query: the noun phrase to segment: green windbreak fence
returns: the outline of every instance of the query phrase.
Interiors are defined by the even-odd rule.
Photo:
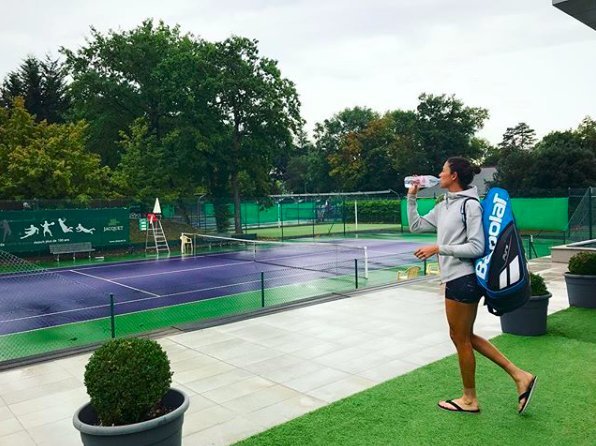
[[[91,242],[94,247],[104,247],[125,244],[129,242],[129,208],[109,208],[107,209],[58,209],[11,211],[0,211],[0,249],[11,252],[36,252],[47,251],[47,246],[51,244],[83,242]]]
[[[512,198],[511,203],[517,226],[520,230],[543,231],[566,231],[568,222],[568,198]],[[434,207],[436,199],[418,199],[418,210],[420,215],[424,215]],[[401,204],[402,226],[409,226],[407,215],[407,201],[403,200]]]
[[[422,198],[417,200],[418,211],[421,216],[423,216],[431,210],[435,206],[436,200],[433,198]],[[407,211],[407,199],[401,200],[401,221],[402,227],[409,226],[408,216]]]
[[[342,202],[330,202],[330,200],[311,200],[313,201],[270,203],[261,204],[257,202],[242,202],[241,206],[242,226],[247,227],[274,226],[284,224],[310,224],[313,220],[320,221],[324,219],[328,219],[331,212],[337,213],[341,212]],[[206,203],[204,207],[204,213],[207,219],[215,219],[215,210],[212,203]],[[234,209],[232,204],[226,204],[228,215],[233,215]]]
[[[568,219],[568,198],[513,198],[511,201],[513,211],[519,230],[567,231]]]

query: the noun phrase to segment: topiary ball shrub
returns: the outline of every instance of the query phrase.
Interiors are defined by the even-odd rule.
[[[570,274],[583,275],[596,275],[596,253],[585,252],[581,252],[572,256],[569,261],[568,266]]]
[[[530,273],[531,296],[543,296],[548,294],[548,290],[545,283],[543,278],[539,275],[534,273]]]
[[[91,404],[98,416],[100,424],[104,426],[115,426],[142,422],[165,413],[159,403],[170,388],[172,373],[167,355],[160,345],[153,340],[136,338],[110,340],[94,352],[87,364],[84,376],[84,382],[91,400]]]

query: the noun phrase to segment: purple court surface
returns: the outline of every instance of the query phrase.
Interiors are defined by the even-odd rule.
[[[261,271],[264,275],[266,288],[341,276],[355,277],[355,258],[359,263],[359,277],[364,275],[364,251],[360,246],[366,245],[369,270],[373,271],[416,262],[412,252],[421,244],[393,240],[351,239],[343,241],[341,246],[326,244],[293,243],[289,250],[285,244],[273,245],[257,253],[256,262],[251,250],[238,252],[210,253],[199,255],[65,268],[0,276],[0,335],[105,317],[109,316],[109,294],[115,295],[116,315],[259,290],[261,286]]]

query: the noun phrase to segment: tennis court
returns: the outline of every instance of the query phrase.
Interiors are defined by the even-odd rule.
[[[193,255],[170,258],[65,268],[33,272],[5,274],[0,277],[0,335],[22,332],[109,317],[110,311],[109,294],[115,295],[115,314],[122,315],[207,300],[248,293],[258,296],[267,290],[268,305],[335,291],[353,289],[356,281],[363,287],[378,282],[380,274],[390,275],[395,281],[395,271],[402,265],[420,264],[412,253],[421,243],[399,240],[353,239],[315,243],[302,242],[286,243],[242,241],[231,242],[215,239],[200,243]],[[293,288],[289,297],[287,287]],[[286,290],[276,294],[274,290]]]

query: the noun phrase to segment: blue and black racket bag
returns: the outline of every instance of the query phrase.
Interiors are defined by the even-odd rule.
[[[483,214],[482,220],[485,234],[485,249],[484,256],[475,261],[475,272],[480,285],[485,291],[485,303],[491,313],[498,316],[512,311],[524,305],[531,295],[529,274],[521,237],[516,227],[509,196],[506,190],[499,188],[491,188],[482,202]]]

